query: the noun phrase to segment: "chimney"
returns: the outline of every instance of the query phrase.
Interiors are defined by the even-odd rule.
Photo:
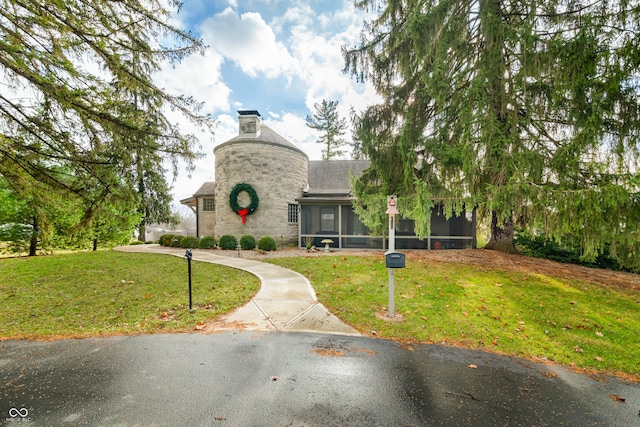
[[[239,135],[245,137],[253,138],[257,138],[260,134],[260,113],[256,110],[238,110],[239,126]]]

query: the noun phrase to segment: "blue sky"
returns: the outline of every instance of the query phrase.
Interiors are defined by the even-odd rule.
[[[205,56],[192,55],[178,65],[165,67],[156,77],[157,82],[168,91],[192,96],[204,103],[204,113],[209,114],[219,123],[214,136],[197,133],[205,157],[196,163],[196,169],[189,178],[183,167],[173,185],[174,203],[192,195],[204,181],[214,181],[214,168],[213,147],[237,135],[237,111],[242,109],[259,110],[263,122],[305,151],[312,160],[320,159],[321,146],[315,142],[320,134],[304,125],[305,116],[313,112],[313,105],[325,99],[339,101],[339,112],[347,119],[350,108],[360,111],[378,100],[372,88],[366,84],[361,84],[342,72],[344,64],[340,49],[342,45],[351,46],[358,42],[364,21],[370,17],[355,9],[352,0],[308,0],[300,1],[270,0],[185,0],[182,9],[172,17],[174,26],[190,31],[208,46]],[[187,123],[180,123],[185,132],[194,132]]]

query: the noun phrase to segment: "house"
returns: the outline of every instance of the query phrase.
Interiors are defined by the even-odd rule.
[[[331,238],[334,248],[365,248],[382,249],[389,246],[384,236],[373,236],[352,210],[353,196],[350,186],[350,175],[359,176],[369,165],[368,160],[330,160],[310,161],[306,153],[261,122],[259,112],[254,110],[239,111],[239,132],[237,136],[219,145],[214,149],[215,161],[215,182],[205,182],[191,197],[180,201],[196,212],[197,236],[213,235],[217,238],[229,233],[239,238],[247,233],[258,239],[264,236],[270,236],[280,243],[304,247],[307,241],[319,247],[322,240]],[[400,218],[397,222],[395,248],[400,249],[435,249],[475,247],[475,211],[447,219],[437,207],[432,214],[431,236],[422,240],[418,239],[413,232],[413,221]]]

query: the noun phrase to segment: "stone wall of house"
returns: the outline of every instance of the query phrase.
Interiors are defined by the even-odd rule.
[[[199,197],[197,200],[198,217],[199,219],[198,229],[199,237],[208,236],[215,236],[215,211],[203,211],[203,198]]]
[[[219,239],[223,234],[231,234],[239,238],[247,233],[256,237],[256,243],[262,236],[272,236],[279,246],[282,241],[286,244],[297,244],[298,234],[298,223],[288,223],[288,204],[297,204],[295,199],[302,196],[308,173],[308,157],[294,146],[287,146],[256,140],[246,139],[223,144],[215,149],[215,180],[216,184],[215,197],[216,201],[215,218],[215,237]],[[229,199],[232,188],[239,183],[248,183],[255,189],[259,199],[258,209],[246,217],[246,223],[242,224],[241,217],[230,209]],[[241,192],[238,198],[238,205],[247,207],[251,200],[246,192]]]

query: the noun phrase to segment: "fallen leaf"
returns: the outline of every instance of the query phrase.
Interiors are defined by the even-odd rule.
[[[578,346],[574,346],[574,352],[581,353],[585,352],[584,351],[583,349]]]
[[[495,286],[498,287],[502,287],[502,284],[498,283],[496,283]]]
[[[600,337],[603,337],[603,333],[598,331],[596,331],[595,334]]]
[[[223,421],[227,419],[224,417],[215,417],[215,420],[219,421]]]
[[[596,356],[595,359],[597,361],[602,362],[604,359],[602,357]]]
[[[272,376],[270,377],[271,381],[275,381],[279,378],[276,376]]]
[[[463,314],[466,318],[467,317],[470,315],[466,312],[463,312]]]
[[[477,365],[473,364],[470,364],[468,367],[468,368],[473,369],[477,369]]]
[[[609,393],[608,397],[617,402],[626,403],[626,399],[618,395],[610,394]]]

